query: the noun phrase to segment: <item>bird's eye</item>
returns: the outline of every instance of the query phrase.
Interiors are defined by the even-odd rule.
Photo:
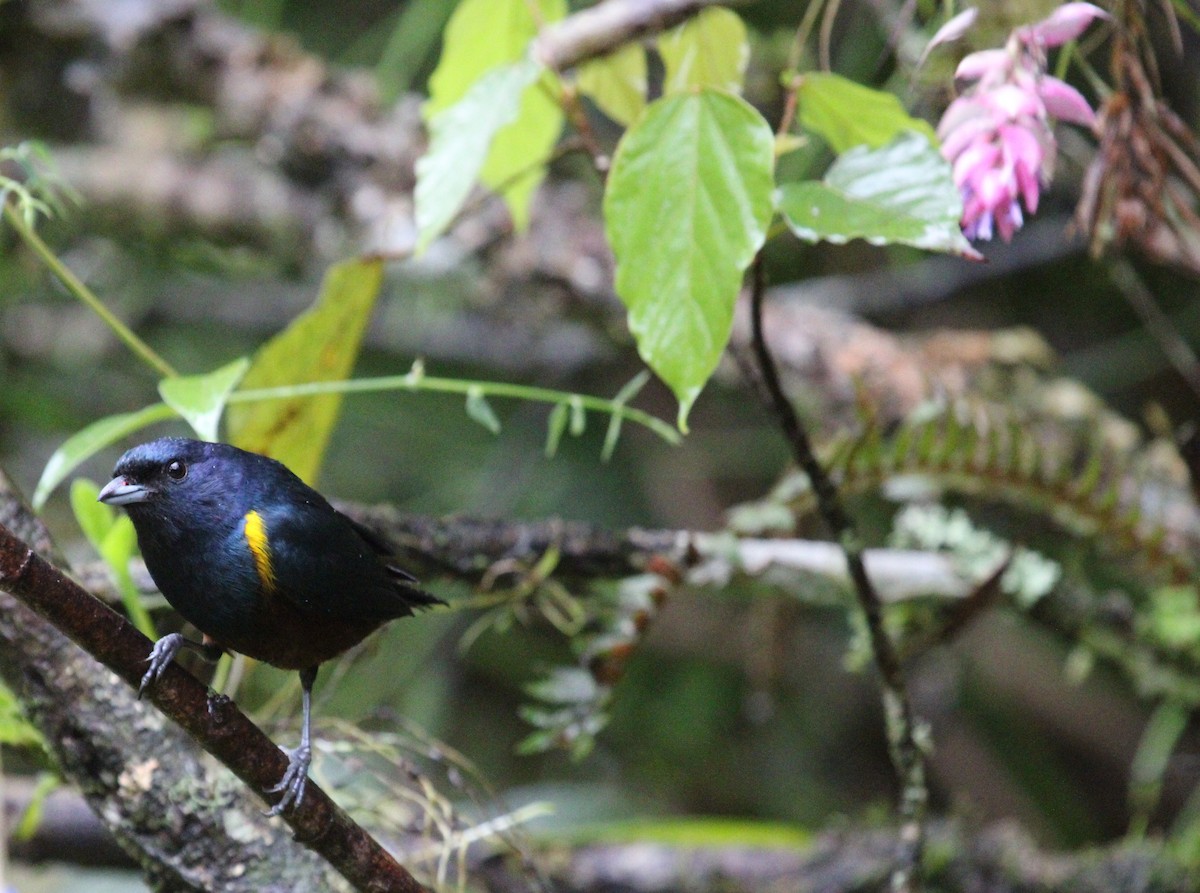
[[[186,477],[188,469],[184,463],[178,460],[173,460],[166,467],[166,474],[173,480],[180,481]]]

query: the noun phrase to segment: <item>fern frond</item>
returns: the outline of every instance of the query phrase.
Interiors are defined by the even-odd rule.
[[[1175,583],[1194,579],[1200,534],[1200,518],[1187,497],[1169,505],[1163,482],[1150,480],[1139,470],[1136,452],[1121,452],[1054,419],[1018,414],[1002,405],[958,402],[904,423],[884,438],[876,424],[855,435],[843,435],[822,450],[822,459],[848,495],[873,491],[900,477],[921,477],[940,488],[979,498],[997,499],[1019,509],[1047,517],[1076,536],[1095,538],[1114,552],[1136,555]],[[800,472],[794,472],[781,481],[769,499],[784,503],[800,517],[815,511],[815,501]]]

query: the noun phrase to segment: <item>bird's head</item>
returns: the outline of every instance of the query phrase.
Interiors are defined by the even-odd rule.
[[[161,438],[130,449],[116,463],[112,478],[99,493],[98,500],[109,505],[124,506],[136,513],[140,507],[161,506],[170,502],[174,497],[188,491],[194,492],[201,479],[210,476],[212,461],[216,445],[183,438]]]

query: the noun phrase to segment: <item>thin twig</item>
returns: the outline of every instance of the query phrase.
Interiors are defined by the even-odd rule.
[[[818,39],[818,53],[820,70],[827,72],[832,71],[831,53],[832,49],[832,32],[841,4],[841,0],[827,0],[824,7]]]
[[[918,740],[917,725],[898,653],[883,624],[881,600],[864,568],[864,546],[842,504],[837,488],[816,456],[806,430],[783,391],[773,359],[762,333],[762,312],[765,278],[760,255],[752,266],[751,310],[752,342],[763,383],[797,464],[810,480],[821,517],[844,552],[853,587],[866,622],[872,650],[882,681],[886,728],[892,759],[901,784],[900,811],[900,847],[891,880],[893,893],[909,893],[920,888],[919,868],[924,846],[924,822],[928,798],[923,751]]]
[[[50,271],[67,289],[75,297],[87,306],[143,361],[163,377],[171,377],[177,374],[172,366],[143,341],[105,306],[101,300],[62,262],[39,236],[34,228],[28,225],[12,205],[6,202],[3,209],[5,218],[19,236],[38,256]]]

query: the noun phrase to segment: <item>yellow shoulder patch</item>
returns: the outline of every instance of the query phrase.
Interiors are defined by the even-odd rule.
[[[250,511],[245,516],[244,535],[254,561],[257,574],[264,591],[271,594],[275,588],[275,578],[266,526],[261,516],[255,511]]]

